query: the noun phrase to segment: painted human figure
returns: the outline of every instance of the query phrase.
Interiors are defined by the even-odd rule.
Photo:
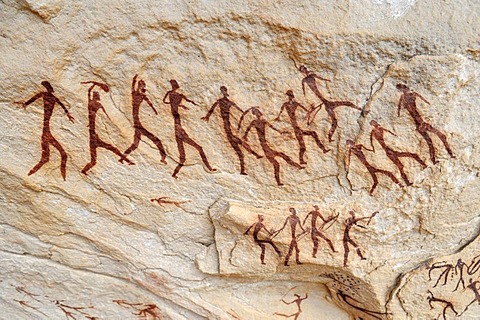
[[[205,153],[202,147],[190,137],[182,126],[179,107],[189,111],[189,108],[181,104],[183,100],[198,106],[196,103],[177,91],[180,87],[176,80],[170,80],[170,82],[172,89],[166,93],[163,99],[163,102],[170,105],[172,115],[174,119],[174,123],[175,137],[179,153],[179,162],[173,172],[172,177],[177,178],[177,174],[184,165],[185,161],[186,161],[185,144],[191,145],[193,147],[198,151],[205,166],[212,172],[217,171],[209,163]]]
[[[273,165],[275,178],[278,186],[282,186],[283,184],[280,179],[280,167],[279,162],[275,159],[279,157],[286,161],[290,165],[294,167],[300,169],[305,168],[299,164],[295,162],[288,156],[285,153],[274,150],[268,143],[266,139],[266,132],[267,126],[278,132],[284,134],[282,132],[271,125],[268,121],[264,119],[262,114],[258,107],[254,107],[250,109],[256,118],[249,124],[244,134],[243,139],[245,141],[247,141],[248,135],[251,129],[254,128],[256,129],[257,136],[265,156],[268,161]]]
[[[50,153],[50,145],[57,149],[59,151],[61,158],[61,163],[60,168],[61,174],[64,180],[66,179],[66,165],[68,156],[64,149],[52,134],[50,128],[50,120],[54,110],[55,104],[59,104],[65,112],[70,122],[74,123],[74,119],[64,105],[54,94],[54,90],[51,84],[47,81],[42,81],[41,83],[47,90],[36,94],[25,102],[17,102],[25,108],[38,99],[42,98],[44,105],[43,130],[42,129],[41,144],[42,152],[40,161],[29,171],[28,175],[31,175],[38,171],[43,165],[49,161]]]
[[[401,152],[394,149],[387,145],[384,139],[385,132],[389,133],[395,136],[398,136],[391,131],[382,127],[375,120],[371,120],[370,124],[371,124],[373,128],[370,135],[370,142],[373,150],[375,150],[373,140],[374,139],[379,143],[385,152],[388,158],[396,165],[399,170],[404,181],[407,186],[412,184],[409,180],[404,170],[404,166],[400,159],[401,158],[411,158],[418,162],[424,169],[427,167],[425,163],[417,154],[408,152]]]
[[[433,303],[437,303],[442,305],[443,306],[442,315],[444,320],[447,320],[446,316],[448,309],[451,309],[457,317],[458,314],[454,307],[452,303],[443,299],[435,297],[432,292],[429,290],[427,291],[428,293],[427,300],[431,309],[434,309]]]
[[[89,139],[90,157],[91,159],[89,163],[83,168],[81,172],[86,175],[91,168],[96,165],[97,157],[97,148],[104,148],[114,153],[121,158],[118,160],[121,161],[125,160],[129,164],[134,164],[130,160],[125,157],[119,149],[108,143],[103,141],[99,136],[96,131],[96,117],[98,110],[102,110],[108,118],[108,115],[105,110],[101,102],[100,95],[98,91],[91,91],[97,86],[105,92],[109,92],[109,88],[106,84],[93,81],[88,81],[86,82],[82,82],[82,84],[92,84],[88,90],[88,117]]]
[[[314,210],[308,213],[303,222],[304,226],[307,220],[311,215],[311,238],[314,244],[313,248],[312,257],[315,258],[318,250],[319,238],[321,238],[325,240],[333,252],[337,252],[334,247],[332,241],[323,233],[323,229],[325,225],[331,221],[335,220],[339,216],[331,216],[325,219],[320,212],[318,206],[314,204]],[[317,221],[319,217],[323,221],[319,228],[317,228]]]
[[[348,260],[348,256],[350,251],[350,245],[356,248],[356,253],[362,260],[366,260],[361,251],[357,243],[353,240],[351,238],[350,232],[354,226],[360,227],[365,229],[366,227],[357,223],[363,220],[368,220],[368,224],[378,212],[374,212],[372,215],[364,217],[356,217],[354,211],[349,211],[349,216],[345,221],[345,226],[343,239],[344,253],[344,258],[343,267],[347,267]]]
[[[383,174],[390,178],[394,182],[398,185],[401,186],[401,185],[397,178],[390,172],[386,170],[380,169],[375,167],[368,162],[365,155],[362,150],[362,149],[373,152],[373,149],[367,149],[364,145],[360,144],[356,144],[351,140],[347,140],[346,143],[349,148],[347,156],[347,166],[349,168],[351,155],[354,154],[358,159],[365,167],[370,174],[373,180],[373,184],[369,192],[371,196],[372,194],[378,184],[378,179],[377,174]]]
[[[441,140],[450,156],[455,159],[455,157],[447,141],[446,135],[441,132],[425,121],[424,121],[417,108],[416,103],[416,98],[419,98],[426,103],[430,105],[430,103],[419,94],[415,92],[410,90],[406,85],[400,83],[395,86],[402,94],[399,100],[398,105],[398,116],[400,116],[400,112],[402,108],[406,109],[412,118],[415,124],[417,130],[427,143],[429,150],[431,161],[435,164],[437,163],[436,159],[436,155],[435,148],[429,133],[435,134]]]
[[[228,91],[225,86],[221,86],[220,90],[223,96],[214,103],[207,113],[202,119],[203,120],[208,122],[210,117],[215,110],[216,107],[219,107],[222,120],[227,139],[239,158],[240,166],[240,174],[245,175],[247,174],[245,170],[244,155],[241,148],[242,147],[258,159],[262,157],[251,148],[250,145],[241,139],[233,133],[232,126],[230,118],[232,109],[238,110],[242,115],[244,111],[240,108],[232,101],[228,97]]]
[[[304,139],[305,136],[311,136],[315,141],[318,147],[325,153],[331,150],[325,148],[325,147],[320,140],[317,133],[314,131],[301,129],[298,123],[296,112],[298,108],[302,109],[308,113],[307,109],[295,100],[294,94],[292,90],[289,90],[285,93],[288,97],[288,101],[283,104],[279,113],[279,114],[275,120],[279,120],[280,117],[283,111],[286,110],[290,120],[291,125],[294,131],[295,136],[299,145],[299,160],[301,165],[307,164],[304,159],[304,155],[306,151],[306,147]]]
[[[301,305],[302,301],[308,298],[308,294],[307,292],[303,298],[299,295],[298,294],[294,294],[295,297],[297,298],[290,302],[288,302],[283,299],[280,300],[285,304],[288,305],[295,303],[297,306],[297,312],[290,315],[279,313],[274,313],[274,315],[283,316],[281,317],[289,318],[293,317],[294,320],[297,320],[299,316],[302,312]]]
[[[151,140],[155,145],[158,149],[161,157],[160,163],[166,164],[166,153],[163,145],[160,139],[153,134],[144,127],[140,120],[140,106],[144,100],[150,108],[154,111],[155,115],[159,115],[157,111],[148,97],[147,98],[146,92],[147,90],[145,81],[141,79],[137,83],[138,73],[133,77],[131,89],[132,101],[132,112],[134,124],[134,139],[130,147],[124,152],[124,156],[126,156],[132,152],[137,149],[142,136],[144,136]],[[124,158],[119,161],[123,162]]]
[[[289,211],[291,214],[286,219],[283,226],[276,232],[276,234],[280,233],[289,223],[290,227],[291,235],[291,240],[288,252],[285,258],[284,265],[289,267],[289,260],[294,250],[295,250],[296,264],[302,264],[299,259],[300,255],[300,250],[298,246],[298,240],[299,236],[307,232],[303,227],[295,209],[290,207]],[[303,233],[297,236],[297,225],[301,229]]]
[[[450,272],[454,272],[456,267],[452,264],[448,263],[445,262],[447,261],[440,261],[442,262],[437,262],[433,263],[430,267],[426,268],[430,271],[428,272],[429,280],[433,280],[431,278],[431,274],[433,270],[438,269],[443,269],[439,276],[438,277],[436,282],[433,287],[434,289],[438,285],[443,276],[444,281],[442,285],[446,285],[449,278]]]
[[[277,247],[272,241],[273,232],[269,231],[265,226],[263,222],[265,217],[262,215],[258,215],[258,221],[250,226],[244,233],[246,236],[253,227],[253,238],[256,243],[261,249],[260,259],[262,264],[266,264],[264,260],[265,258],[265,252],[266,248],[265,244],[270,244],[280,258],[281,252]],[[260,239],[259,234],[263,229],[267,235],[267,239]]]
[[[472,304],[476,302],[480,305],[480,282],[479,280],[473,281],[473,279],[471,277],[469,280],[469,285],[468,283],[467,288],[471,290],[474,294],[475,298],[469,303],[459,316],[463,315],[463,313],[465,313]]]

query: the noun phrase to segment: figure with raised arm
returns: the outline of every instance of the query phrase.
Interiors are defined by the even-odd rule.
[[[232,110],[237,110],[243,114],[243,110],[237,106],[237,104],[230,100],[227,88],[221,85],[220,90],[223,96],[214,103],[207,113],[202,119],[203,120],[209,122],[210,117],[217,107],[219,107],[222,120],[227,139],[239,158],[240,166],[240,174],[245,175],[247,174],[245,170],[244,155],[241,148],[242,147],[258,159],[262,157],[251,148],[249,144],[244,141],[240,138],[233,132],[230,118]]]
[[[133,163],[123,155],[119,149],[108,143],[103,141],[96,132],[96,118],[98,110],[102,110],[109,119],[110,119],[101,102],[99,91],[91,91],[97,86],[105,92],[109,92],[109,88],[106,84],[93,81],[87,81],[80,84],[92,84],[88,90],[88,117],[89,139],[90,155],[91,159],[89,163],[83,168],[81,172],[86,175],[91,168],[96,165],[97,157],[97,148],[105,148],[120,157],[119,161],[125,160],[128,164],[132,165]]]
[[[333,215],[326,218],[323,217],[319,210],[319,207],[316,205],[314,205],[314,210],[308,213],[303,222],[304,226],[307,220],[311,215],[311,238],[314,244],[313,249],[312,257],[316,259],[317,250],[318,252],[319,238],[324,239],[327,243],[332,251],[333,252],[337,252],[334,247],[332,241],[328,238],[327,238],[323,232],[324,227],[330,222],[336,220],[338,217],[338,213],[335,217]],[[318,229],[317,227],[317,221],[319,217],[323,221]]]
[[[436,151],[429,133],[435,134],[441,140],[450,156],[455,159],[455,157],[447,141],[446,135],[441,132],[425,121],[424,121],[417,108],[416,103],[416,98],[419,98],[430,106],[430,103],[419,94],[411,90],[404,84],[398,83],[396,87],[402,94],[399,100],[398,105],[398,116],[400,116],[400,112],[402,108],[406,109],[412,118],[415,124],[417,130],[427,143],[429,150],[431,161],[435,164],[437,163],[436,158]]]
[[[344,253],[344,261],[343,266],[347,268],[348,258],[349,253],[350,249],[349,246],[352,245],[356,250],[357,255],[362,259],[360,260],[366,260],[361,251],[357,243],[351,239],[350,233],[353,227],[356,226],[365,229],[366,227],[357,223],[363,220],[368,220],[367,226],[373,218],[379,211],[374,212],[372,215],[364,217],[356,217],[354,211],[349,211],[349,216],[345,221],[345,226],[343,239]]]
[[[202,147],[190,137],[182,126],[179,107],[189,111],[189,108],[181,104],[183,100],[184,100],[194,105],[199,106],[196,103],[177,91],[180,87],[176,80],[170,80],[170,82],[172,89],[166,93],[163,99],[163,102],[170,105],[172,115],[174,119],[175,138],[176,140],[179,152],[179,162],[172,175],[172,177],[177,178],[177,174],[184,165],[186,158],[185,148],[184,144],[192,145],[199,153],[203,162],[210,172],[216,171],[209,163],[205,153]]]
[[[398,185],[402,186],[396,177],[391,172],[377,168],[373,166],[368,162],[364,153],[363,153],[362,149],[373,152],[373,149],[367,149],[364,145],[360,144],[356,144],[351,140],[347,140],[346,143],[349,148],[347,158],[347,168],[349,167],[350,163],[351,154],[353,153],[358,159],[365,167],[370,174],[373,180],[373,184],[369,192],[371,196],[372,194],[378,184],[377,174],[381,173],[385,175]]]
[[[307,292],[303,298],[299,295],[298,294],[294,294],[295,297],[297,298],[290,302],[285,301],[282,297],[281,301],[285,304],[288,305],[295,303],[297,306],[297,312],[290,315],[279,313],[278,312],[274,313],[274,315],[283,316],[281,317],[289,318],[294,317],[294,320],[297,320],[299,316],[302,312],[301,305],[302,301],[308,298],[308,294]]]
[[[295,209],[291,207],[289,210],[291,214],[286,219],[283,226],[279,230],[275,232],[274,236],[278,235],[289,223],[291,234],[291,240],[288,252],[285,258],[284,265],[289,267],[289,260],[294,250],[295,250],[295,256],[297,265],[303,264],[300,261],[300,250],[298,244],[299,237],[308,232],[309,230],[304,229],[299,218]],[[303,232],[297,235],[297,225]]]
[[[299,145],[299,160],[301,165],[307,164],[304,159],[304,155],[306,151],[306,147],[304,139],[305,136],[311,136],[315,141],[318,147],[325,153],[331,150],[325,148],[325,147],[320,140],[317,133],[314,131],[301,129],[298,123],[296,112],[298,108],[303,110],[308,113],[308,110],[302,105],[295,100],[294,94],[292,90],[289,90],[285,93],[288,97],[288,101],[283,104],[279,113],[279,114],[275,120],[279,120],[280,117],[283,111],[286,110],[290,120],[290,123],[294,131],[295,136]]]
[[[401,152],[394,149],[387,145],[384,139],[384,133],[386,132],[391,134],[397,136],[396,134],[389,130],[384,128],[378,124],[375,120],[371,120],[370,124],[371,124],[373,128],[370,135],[370,142],[373,150],[375,150],[373,140],[374,138],[379,143],[389,159],[397,166],[406,185],[408,186],[412,184],[409,180],[404,170],[404,166],[400,159],[401,158],[411,158],[418,162],[424,169],[427,167],[425,163],[417,154],[408,152]]]
[[[282,186],[283,184],[280,179],[280,165],[276,158],[279,157],[286,161],[290,165],[296,168],[301,169],[305,168],[299,164],[295,162],[288,156],[285,153],[277,151],[271,148],[266,139],[266,132],[267,126],[274,130],[284,135],[284,133],[276,128],[263,118],[263,114],[258,107],[253,107],[246,111],[242,116],[239,123],[239,128],[241,125],[241,121],[243,120],[243,116],[251,110],[253,114],[256,118],[249,124],[243,136],[243,140],[247,142],[248,135],[251,129],[254,128],[256,129],[257,136],[265,156],[269,162],[273,165],[275,178],[278,186]]]
[[[50,144],[59,151],[61,158],[61,163],[60,168],[61,174],[64,180],[66,179],[66,165],[68,156],[64,149],[52,134],[50,128],[50,121],[54,108],[55,104],[59,104],[66,114],[70,122],[74,123],[74,119],[64,105],[54,94],[54,90],[51,84],[47,81],[42,81],[41,83],[47,90],[36,94],[25,102],[17,102],[25,108],[38,99],[42,98],[44,105],[43,130],[42,129],[41,144],[42,152],[40,161],[29,171],[28,175],[31,175],[38,171],[43,165],[49,161],[50,153]]]
[[[261,249],[260,259],[262,264],[264,265],[266,264],[264,260],[266,247],[265,244],[271,245],[279,257],[281,256],[281,252],[277,247],[272,241],[271,239],[274,234],[266,228],[263,222],[264,220],[264,216],[259,214],[258,217],[258,221],[250,226],[244,233],[246,236],[253,227],[253,237],[255,242]],[[259,234],[263,229],[267,235],[267,239],[260,239]]]
[[[134,124],[134,139],[131,145],[124,153],[125,157],[133,151],[137,149],[142,136],[144,136],[151,140],[156,146],[158,148],[161,158],[160,162],[166,165],[166,153],[163,145],[160,139],[153,134],[144,127],[140,120],[140,107],[143,101],[154,111],[155,115],[159,115],[157,111],[148,97],[147,98],[146,92],[147,90],[145,81],[142,79],[140,79],[137,84],[138,73],[133,77],[131,89],[132,101],[132,112]],[[122,163],[126,158],[120,160]]]

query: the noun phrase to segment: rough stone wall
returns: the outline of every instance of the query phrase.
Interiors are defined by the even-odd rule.
[[[480,29],[478,1],[363,0],[359,1],[122,1],[0,0],[1,95],[0,232],[0,319],[282,319],[288,316],[305,319],[480,319],[480,198],[478,126]],[[273,171],[278,162],[278,178]]]

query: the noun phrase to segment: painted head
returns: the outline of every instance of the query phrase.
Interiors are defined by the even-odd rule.
[[[405,93],[406,92],[410,89],[404,84],[398,83],[396,86],[397,90],[398,90]]]
[[[259,118],[263,115],[258,106],[254,106],[256,107],[252,107],[252,113],[258,118]]]
[[[347,141],[346,139],[346,144],[349,146],[353,146],[354,144],[354,142],[352,140],[348,139]]]
[[[285,94],[291,99],[295,98],[294,97],[294,94],[292,90],[287,90]]]
[[[100,96],[98,92],[96,91],[94,91],[93,94],[93,100],[96,101],[100,101]]]
[[[353,218],[355,218],[355,214],[354,211],[350,210],[349,213],[349,215]]]
[[[375,120],[371,120],[370,123],[373,127],[379,127],[378,121],[377,123]]]
[[[226,86],[222,86],[221,85],[220,90],[224,97],[230,96],[228,94],[228,90]]]
[[[47,81],[42,81],[41,84],[46,88],[48,92],[54,92],[54,90],[51,84]]]
[[[296,215],[297,212],[296,212],[295,208],[289,208],[290,213],[292,213],[292,215]]]
[[[309,71],[305,65],[301,65],[299,68],[299,71],[305,74],[308,74]]]
[[[177,81],[173,79],[169,81],[171,82],[170,83],[172,87],[172,90],[175,90],[179,88],[179,85]]]
[[[295,297],[300,298],[300,295],[296,294],[294,294]]]
[[[138,83],[138,88],[140,92],[145,93],[146,91],[146,84],[144,80],[139,80]]]
[[[319,210],[319,206],[317,205],[315,205],[313,206],[315,210]]]
[[[258,219],[260,222],[264,221],[264,216],[260,214],[258,215]]]

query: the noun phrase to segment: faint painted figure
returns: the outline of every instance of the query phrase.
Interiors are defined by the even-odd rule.
[[[172,89],[166,93],[163,99],[163,102],[170,105],[172,115],[174,119],[174,123],[175,137],[179,153],[179,162],[172,175],[175,179],[186,161],[185,144],[190,145],[196,149],[201,157],[202,161],[209,171],[213,172],[216,171],[210,164],[202,147],[190,137],[182,126],[179,107],[189,111],[189,108],[181,104],[183,100],[198,106],[196,103],[177,91],[180,87],[176,80],[170,80],[170,82]]]
[[[273,165],[275,178],[278,186],[282,186],[283,184],[280,179],[280,165],[276,158],[279,157],[286,161],[290,165],[294,167],[300,169],[305,168],[299,164],[295,162],[288,156],[285,153],[274,150],[268,143],[266,139],[266,132],[267,126],[278,132],[282,134],[284,133],[282,132],[271,125],[268,121],[264,119],[262,114],[258,107],[254,107],[244,112],[240,120],[239,125],[240,126],[244,116],[247,112],[251,110],[253,114],[256,118],[249,124],[244,134],[243,139],[247,143],[248,134],[252,128],[256,129],[257,136],[265,156],[268,161]]]
[[[61,174],[64,180],[66,179],[66,165],[68,156],[64,149],[52,134],[50,130],[50,121],[54,108],[55,104],[59,104],[65,112],[70,122],[74,123],[74,119],[64,105],[54,94],[54,90],[51,84],[47,81],[42,81],[41,83],[46,89],[46,90],[35,95],[25,102],[17,102],[25,108],[39,98],[43,98],[44,108],[43,129],[41,139],[41,144],[42,152],[40,161],[29,171],[28,175],[31,175],[38,171],[43,165],[49,161],[50,153],[50,144],[59,151],[61,158],[61,163],[60,168]]]
[[[289,266],[289,260],[294,250],[295,252],[296,263],[300,265],[301,264],[300,259],[300,250],[298,246],[298,241],[301,236],[309,231],[309,230],[304,229],[299,218],[295,209],[290,207],[289,211],[291,214],[286,219],[283,226],[276,232],[276,234],[280,233],[289,223],[290,227],[291,235],[291,240],[287,255],[286,255],[284,263],[285,266]],[[297,235],[297,225],[303,232]]]
[[[217,100],[202,119],[203,120],[208,122],[210,117],[215,110],[216,107],[219,107],[222,120],[227,139],[239,158],[240,166],[240,174],[245,175],[247,174],[245,170],[244,155],[241,148],[242,147],[257,158],[257,159],[262,157],[252,149],[249,144],[241,139],[233,132],[232,128],[231,119],[231,115],[232,109],[238,110],[242,115],[244,111],[240,108],[232,101],[227,97],[229,97],[227,88],[221,85],[220,90],[223,96],[223,97]]]
[[[297,119],[297,115],[296,113],[298,108],[302,109],[308,113],[307,109],[295,100],[294,94],[292,90],[289,90],[285,93],[288,97],[288,101],[283,104],[279,113],[279,114],[275,120],[279,120],[280,117],[283,111],[286,110],[290,120],[291,125],[294,131],[295,136],[299,145],[299,160],[301,165],[307,164],[304,159],[304,155],[306,151],[306,146],[304,140],[305,136],[311,136],[314,140],[318,147],[325,153],[331,150],[325,148],[325,147],[320,140],[317,133],[314,131],[302,129],[299,125]]]
[[[441,140],[450,156],[455,159],[455,157],[447,141],[446,135],[441,132],[428,123],[424,121],[419,112],[416,105],[416,98],[418,97],[426,103],[430,105],[430,103],[419,94],[415,92],[410,90],[406,85],[400,83],[395,86],[402,94],[399,100],[398,105],[398,116],[400,116],[400,112],[402,108],[406,109],[412,118],[415,124],[417,130],[422,136],[428,144],[431,161],[435,164],[437,163],[436,159],[436,155],[435,148],[429,133],[435,134]]]
[[[324,228],[329,222],[334,221],[338,218],[338,214],[335,216],[330,216],[326,218],[323,217],[319,210],[319,207],[316,205],[314,205],[314,210],[308,213],[303,222],[304,226],[307,220],[311,215],[311,238],[313,242],[313,248],[312,257],[315,258],[318,250],[319,238],[321,238],[325,240],[333,252],[337,252],[334,247],[332,242],[324,233]],[[319,217],[322,221],[320,227],[317,227],[317,221]]]
[[[428,292],[427,300],[431,309],[434,309],[433,303],[442,304],[443,308],[442,312],[443,320],[447,320],[446,315],[448,311],[448,309],[451,309],[455,315],[456,317],[458,314],[454,307],[452,303],[443,299],[438,298],[437,299],[429,289]]]
[[[263,223],[264,219],[264,215],[258,215],[258,221],[250,226],[244,233],[246,236],[253,227],[253,236],[254,240],[261,249],[260,260],[262,264],[266,264],[264,260],[265,258],[265,252],[266,248],[265,244],[270,244],[280,258],[281,253],[277,246],[271,240],[274,235],[273,232],[268,230]],[[267,239],[260,239],[259,234],[263,229],[267,235]]]
[[[166,153],[163,145],[160,139],[153,134],[144,127],[140,120],[140,106],[144,100],[150,108],[154,111],[155,115],[159,115],[157,111],[148,97],[147,98],[146,92],[147,90],[145,81],[141,79],[137,83],[138,73],[133,77],[131,89],[132,101],[132,111],[134,126],[134,139],[130,147],[125,151],[124,156],[126,156],[133,151],[137,149],[142,136],[144,136],[151,140],[155,145],[158,149],[161,157],[160,163],[166,164]],[[119,161],[122,162],[123,158]]]
[[[402,186],[396,177],[390,172],[386,170],[380,169],[375,167],[368,162],[365,155],[362,150],[362,149],[373,152],[375,150],[366,148],[363,144],[356,144],[351,140],[347,140],[346,143],[349,148],[347,156],[347,169],[350,165],[350,158],[353,153],[358,159],[365,167],[373,179],[373,183],[371,188],[369,192],[371,196],[372,194],[378,184],[378,179],[377,174],[381,174],[385,175],[391,179],[395,183],[400,186]]]
[[[277,312],[273,314],[279,316],[289,318],[293,317],[294,320],[297,320],[302,312],[301,305],[302,301],[308,298],[308,294],[307,292],[303,298],[299,295],[298,294],[294,294],[295,297],[297,298],[290,302],[288,302],[283,299],[280,300],[285,304],[288,305],[295,303],[297,306],[297,312],[289,315]]]
[[[343,267],[347,267],[348,260],[348,256],[350,251],[350,245],[356,248],[356,253],[362,260],[366,260],[361,251],[357,243],[351,239],[350,233],[353,227],[357,226],[364,229],[367,228],[357,223],[363,220],[368,220],[367,226],[373,218],[379,211],[374,212],[372,215],[364,217],[356,217],[354,211],[349,211],[349,216],[345,221],[345,226],[343,239],[344,253],[344,258]]]
[[[109,119],[110,119],[101,102],[99,91],[91,91],[97,86],[105,92],[109,92],[109,88],[106,84],[93,81],[87,81],[80,84],[92,84],[88,90],[88,121],[89,135],[90,161],[82,170],[81,172],[86,175],[91,168],[97,163],[97,148],[105,148],[120,157],[119,161],[127,161],[128,164],[134,164],[130,160],[125,157],[119,149],[101,139],[96,131],[96,118],[98,110],[102,110]]]
[[[371,132],[370,139],[371,145],[373,150],[375,150],[373,140],[374,139],[379,143],[385,152],[388,158],[396,165],[399,170],[404,181],[407,186],[412,184],[409,180],[404,170],[404,166],[400,159],[401,158],[411,158],[418,162],[424,169],[427,167],[425,163],[417,154],[408,152],[401,152],[394,149],[387,145],[384,139],[384,133],[386,132],[391,134],[397,136],[396,134],[389,130],[384,128],[378,124],[375,120],[371,120],[370,124],[371,124],[373,128]]]
[[[469,279],[469,283],[467,286],[468,289],[472,291],[475,297],[474,298],[465,308],[459,316],[461,316],[467,311],[470,306],[476,302],[480,307],[480,282],[479,280],[473,281],[473,279],[471,278]]]

